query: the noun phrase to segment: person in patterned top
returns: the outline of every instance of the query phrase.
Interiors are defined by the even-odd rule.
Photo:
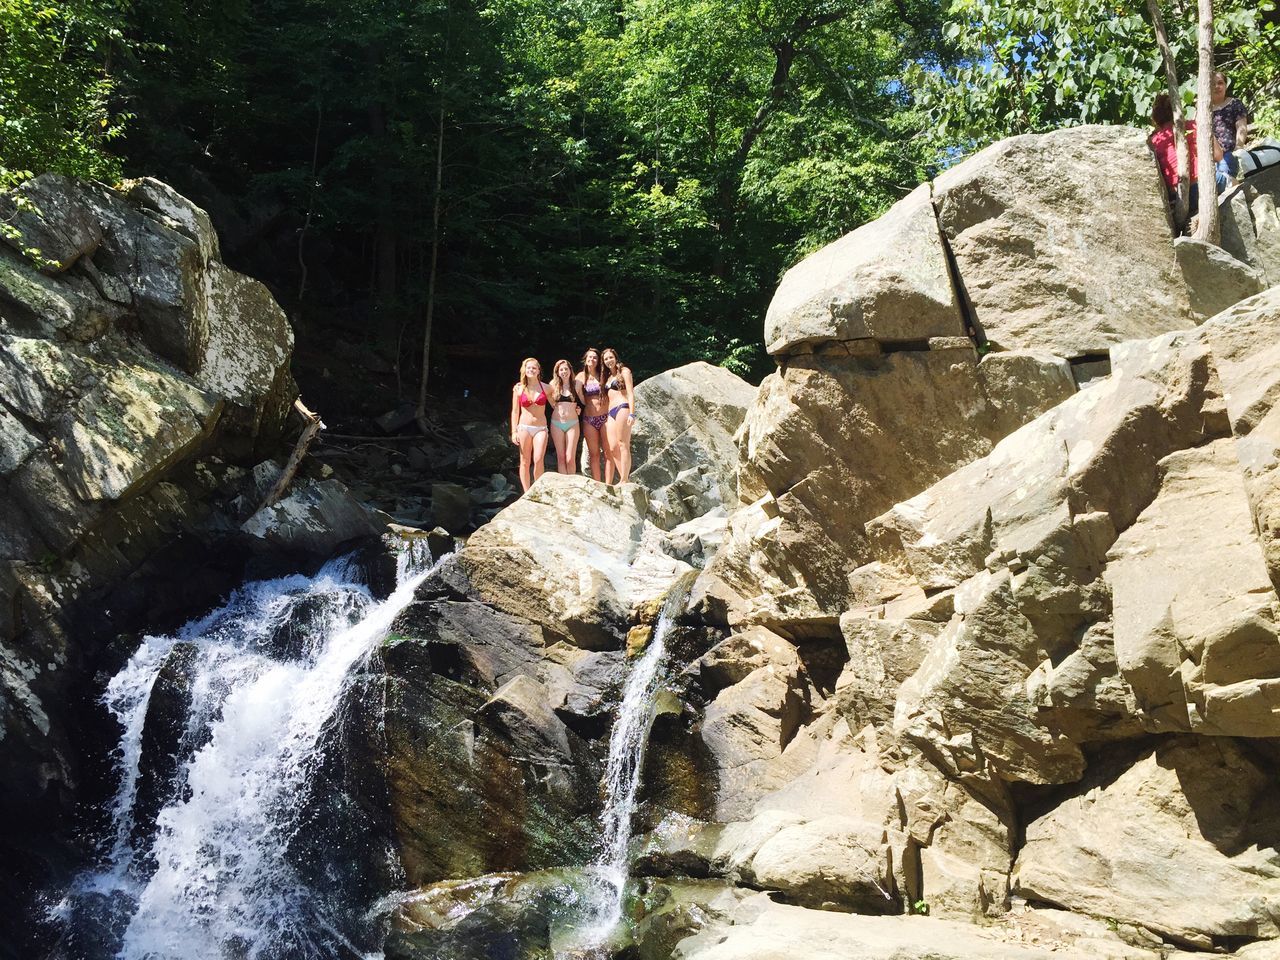
[[[1218,175],[1232,181],[1239,173],[1238,162],[1232,152],[1248,142],[1248,123],[1250,115],[1246,106],[1237,98],[1228,96],[1229,81],[1222,72],[1214,72],[1211,103],[1214,135],[1223,151],[1223,158],[1218,163]]]

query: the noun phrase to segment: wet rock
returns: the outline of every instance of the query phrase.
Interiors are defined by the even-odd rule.
[[[385,537],[378,537],[369,540],[357,547],[350,555],[350,561],[358,572],[358,580],[368,586],[371,593],[377,600],[390,596],[397,586],[399,565],[398,554]]]
[[[411,884],[420,884],[502,870],[541,868],[588,856],[597,835],[600,754],[561,718],[567,696],[556,710],[555,678],[545,686],[541,680],[543,632],[537,625],[472,602],[424,600],[403,613],[382,653],[385,673],[387,778],[392,824],[403,868]]]
[[[385,529],[386,521],[353,497],[344,485],[335,479],[321,481],[305,481],[295,484],[287,496],[275,504],[258,510],[241,527],[245,533],[279,549],[324,557],[333,554],[339,546],[350,541],[380,536]]]
[[[345,597],[340,594],[305,594],[292,598],[277,624],[265,640],[265,648],[276,658],[294,660],[314,658],[326,639],[333,631],[354,624],[365,609],[365,605],[360,595],[353,592]]]
[[[573,905],[581,900],[586,881],[567,872],[548,872],[522,875],[502,874],[454,882],[440,883],[413,894],[398,907],[392,919],[392,931],[386,946],[387,960],[492,960],[499,957],[511,960],[548,960],[564,954],[553,950],[553,941],[563,918],[573,915]]]
[[[146,710],[141,741],[137,789],[133,812],[136,836],[140,840],[153,833],[157,813],[175,797],[177,772],[202,744],[192,741],[187,732],[187,722],[192,703],[192,689],[197,677],[200,650],[190,642],[178,642],[171,648],[154,680]]]

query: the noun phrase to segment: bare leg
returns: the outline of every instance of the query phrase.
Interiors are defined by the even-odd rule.
[[[580,430],[579,426],[575,425],[569,429],[568,433],[563,433],[566,452],[564,463],[566,468],[563,472],[573,476],[577,473],[579,436]]]
[[[583,421],[582,430],[588,455],[590,471],[595,480],[600,481],[603,455],[603,438],[600,430]]]
[[[552,425],[549,431],[552,435],[556,456],[558,473],[572,473],[571,467],[566,458],[566,435],[560,428]]]
[[[530,467],[530,462],[532,455],[532,442],[528,431],[518,430],[520,462],[519,470],[521,486],[524,491],[528,490],[531,484]]]
[[[619,472],[619,483],[628,483],[632,464],[631,447],[632,424],[625,411],[620,413],[617,419],[616,441],[614,453],[615,463]]]
[[[545,457],[550,429],[536,432],[533,438],[533,477],[535,481],[543,474],[545,467]]]
[[[606,422],[607,444],[606,448],[608,460],[607,474],[609,478],[608,482],[612,484],[614,468],[618,469],[620,480],[622,476],[621,466],[618,459],[619,445],[619,421],[611,415]]]

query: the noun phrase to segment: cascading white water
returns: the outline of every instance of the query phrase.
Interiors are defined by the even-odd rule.
[[[297,576],[245,584],[222,608],[169,637],[148,637],[107,689],[104,700],[124,730],[117,752],[120,784],[112,809],[114,833],[104,868],[85,876],[61,908],[65,920],[79,894],[113,898],[126,919],[117,955],[122,960],[205,960],[350,956],[355,950],[331,921],[323,895],[300,876],[287,857],[309,777],[317,763],[323,733],[341,703],[353,671],[385,637],[396,615],[412,601],[416,587],[431,572],[416,551],[402,555],[397,588],[386,600],[376,603],[345,561],[328,563],[313,579]],[[146,716],[155,680],[178,642],[194,647],[188,679],[190,703],[181,740],[189,749],[152,831],[135,823]],[[287,655],[272,647],[272,638],[304,608],[307,620]]]
[[[603,785],[604,798],[601,851],[591,870],[599,881],[584,930],[578,939],[584,947],[603,944],[618,927],[622,919],[633,818],[649,736],[655,717],[655,698],[663,678],[667,655],[666,641],[686,593],[682,587],[672,591],[664,604],[646,650],[629,673],[611,735]]]

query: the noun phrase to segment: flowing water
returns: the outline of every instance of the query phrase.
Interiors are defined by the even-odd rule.
[[[601,851],[590,871],[595,879],[583,929],[577,936],[578,952],[590,955],[593,947],[603,948],[618,931],[622,923],[627,880],[632,824],[649,736],[656,714],[655,699],[664,678],[668,656],[667,639],[687,595],[687,585],[681,585],[670,593],[665,601],[647,648],[629,673],[611,735],[603,785],[604,798]]]
[[[84,875],[54,914],[70,928],[80,923],[82,939],[102,938],[97,954],[128,960],[200,960],[352,957],[360,954],[341,918],[351,905],[338,903],[342,878],[302,870],[289,850],[307,828],[300,810],[321,757],[325,733],[331,729],[356,670],[382,640],[429,570],[421,555],[403,555],[397,589],[385,600],[376,602],[345,560],[331,561],[313,578],[296,576],[245,584],[219,609],[168,637],[148,637],[107,689],[103,700],[123,728],[116,755],[120,785],[112,807],[113,832],[100,868]],[[140,820],[140,785],[146,778],[145,728],[157,678],[178,653],[184,653],[185,723],[170,736],[178,758],[169,786],[153,804],[154,822]],[[103,929],[84,933],[85,915]]]

